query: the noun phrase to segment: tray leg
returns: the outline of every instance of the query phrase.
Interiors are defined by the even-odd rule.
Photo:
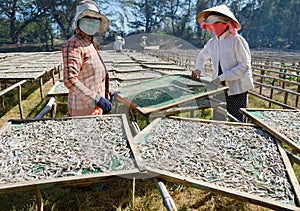
[[[35,192],[37,204],[37,210],[39,211],[43,211],[43,201],[40,189],[37,189],[36,187]]]

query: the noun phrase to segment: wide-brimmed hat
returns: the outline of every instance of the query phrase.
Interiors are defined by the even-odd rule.
[[[233,20],[238,31],[239,30],[241,29],[241,25],[234,15],[226,5],[218,5],[220,6],[213,7],[202,11],[197,15],[197,19],[199,23],[205,22],[205,21],[208,17],[211,12],[216,12],[224,15],[228,17]]]
[[[99,9],[97,5],[94,1],[88,0],[84,0],[79,3],[76,8],[76,12],[72,28],[73,28],[74,31],[78,26],[78,20],[79,20],[84,17],[90,17],[100,19],[100,24],[98,32],[101,33],[105,32],[108,29],[109,25],[109,20],[105,15],[101,14]]]
[[[122,37],[120,36],[116,36],[115,39],[118,40],[122,40]]]

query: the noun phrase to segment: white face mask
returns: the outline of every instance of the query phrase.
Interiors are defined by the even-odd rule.
[[[82,18],[78,21],[78,26],[80,30],[89,35],[94,35],[99,29],[100,25],[100,21],[99,19],[95,19],[86,17]]]

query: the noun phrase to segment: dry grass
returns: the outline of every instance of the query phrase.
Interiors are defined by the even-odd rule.
[[[50,98],[46,96],[48,91],[50,90],[53,85],[52,80],[48,80],[43,86],[44,98],[42,101],[40,94],[40,90],[36,85],[36,89],[32,91],[32,93],[28,96],[26,98],[22,99],[22,105],[24,117],[22,118],[34,118],[43,108]],[[20,117],[19,105],[16,105],[10,109],[7,113],[0,118],[0,127],[1,127],[10,119],[19,119]],[[21,89],[24,90],[24,88]]]
[[[42,190],[43,202],[44,210],[58,210],[71,211],[75,210],[106,211],[127,211],[131,210],[140,211],[166,211],[161,197],[153,179],[139,180],[135,180],[135,188],[133,192],[133,180],[120,178],[115,179],[101,184],[99,183],[88,188],[70,187],[66,187],[46,189]],[[235,200],[197,189],[191,188],[176,184],[165,182],[166,186],[176,205],[178,211],[203,211],[208,210],[212,211],[221,210],[260,211],[267,211],[268,209],[255,205]],[[0,210],[36,210],[37,204],[33,191],[27,191],[0,195]]]

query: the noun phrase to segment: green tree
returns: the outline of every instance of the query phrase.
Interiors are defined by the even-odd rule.
[[[133,30],[137,32],[151,33],[152,32],[161,32],[183,38],[188,39],[193,36],[193,28],[195,21],[195,0],[156,0],[158,1],[150,0],[143,1],[141,0],[130,0],[126,1],[120,0],[115,0],[122,8],[122,10],[126,11],[130,14],[125,17],[129,23],[129,27]]]
[[[203,47],[207,41],[207,40],[211,38],[211,34],[206,31],[208,30],[203,30],[201,29],[199,24],[197,20],[196,21],[196,32],[195,41],[194,41],[196,46]],[[216,6],[211,4],[211,1],[207,0],[197,0],[196,7],[196,14],[195,18],[197,18],[198,13],[213,6]]]
[[[123,3],[123,1],[115,0],[110,0],[109,2],[104,0],[100,0],[96,1],[100,8],[99,8],[101,13],[102,13],[108,17],[110,21],[110,28],[109,26],[110,37],[114,38],[116,35],[120,35],[123,37],[125,36],[125,32],[128,28],[127,25],[127,21],[131,18],[129,17],[130,11],[130,7],[127,7],[127,4]]]
[[[254,18],[252,22],[251,20],[252,26],[249,30],[249,41],[253,47],[262,47],[281,48],[300,49],[300,33],[299,35],[300,28],[300,21],[299,17],[300,9],[300,4],[299,0],[292,0],[288,1],[282,0],[266,0],[261,2],[261,6],[257,7],[254,12]]]
[[[112,39],[116,34],[126,36],[125,31],[129,34],[158,32],[176,36],[190,42],[195,46],[202,47],[212,35],[205,30],[200,29],[199,25],[196,20],[197,14],[201,11],[208,8],[222,4],[226,4],[236,16],[240,22],[242,26],[240,33],[248,40],[251,48],[265,47],[280,48],[300,49],[300,19],[298,18],[300,11],[300,0],[294,0],[222,0],[112,0],[108,1],[104,0],[94,0],[100,7],[101,12],[105,14],[111,21],[109,32],[109,39]],[[0,45],[25,41],[31,43],[44,43],[48,49],[53,48],[53,39],[58,36],[63,39],[67,39],[74,33],[71,29],[76,10],[76,5],[82,0],[0,0],[0,21],[1,25],[0,34]]]
[[[33,0],[1,0],[0,9],[0,13],[2,13],[7,19],[9,23],[9,28],[11,43],[18,43],[20,42],[20,38],[19,36],[22,31],[31,23],[38,20],[41,16],[42,15],[41,11],[39,7],[36,7],[35,1]]]
[[[73,33],[72,28],[73,20],[75,16],[76,10],[76,5],[82,0],[53,0],[49,1],[45,0],[44,5],[45,8],[47,8],[47,12],[49,16],[53,18],[55,22],[59,27],[61,31],[62,35],[64,39],[68,39]]]
[[[250,33],[253,29],[255,30],[256,25],[250,23],[253,23],[257,21],[257,16],[254,14],[259,13],[259,12],[260,11],[255,9],[260,5],[257,5],[257,1],[255,0],[250,2],[248,2],[242,9],[240,6],[238,2],[236,1],[235,0],[232,4],[232,7],[235,12],[234,12],[242,27],[241,31],[239,33],[243,35],[246,40],[250,40]]]
[[[163,1],[161,12],[161,18],[164,24],[166,32],[169,34],[171,34],[181,38],[185,38],[187,39],[191,36],[192,30],[192,26],[194,25],[195,21],[195,12],[196,14],[194,1],[190,0],[187,1],[183,0],[172,0],[168,1]]]
[[[9,29],[8,31],[7,29],[9,28],[9,24],[7,20],[3,18],[0,18],[0,26],[1,24],[0,31],[0,45],[2,45],[10,43]]]
[[[166,14],[164,12],[164,6],[166,5],[165,0],[156,0],[158,1],[152,0],[115,0],[116,3],[117,1],[120,6],[121,6],[122,10],[127,11],[128,15],[127,14],[125,18],[128,22],[128,27],[132,30],[137,32],[141,32],[148,33],[160,31],[164,29],[165,29],[164,23],[163,22],[163,18]]]

